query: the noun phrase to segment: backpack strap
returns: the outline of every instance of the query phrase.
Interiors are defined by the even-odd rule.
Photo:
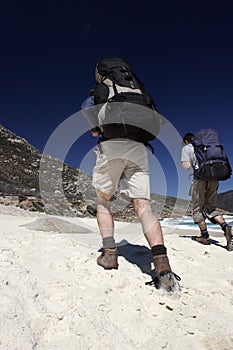
[[[154,156],[154,149],[152,145],[148,142],[147,142],[143,144],[145,145],[145,146],[149,148],[150,148],[151,151]]]
[[[136,79],[139,85],[139,87],[145,100],[146,104],[147,104],[153,108],[151,109],[153,109],[158,112],[157,108],[153,99],[146,91],[144,87],[144,85],[135,73],[133,71],[134,76]]]

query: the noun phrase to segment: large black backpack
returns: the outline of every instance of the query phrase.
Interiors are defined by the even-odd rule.
[[[102,130],[102,135],[104,139],[121,138],[128,138],[146,144],[155,138],[159,132],[160,128],[164,121],[164,119],[158,111],[152,98],[144,88],[143,84],[132,70],[130,65],[125,59],[113,57],[114,58],[104,58],[99,61],[96,68],[96,77],[97,83],[95,91],[94,101],[97,106],[98,114]]]
[[[199,168],[194,170],[194,177],[199,179],[208,180],[225,180],[229,179],[232,173],[232,170],[227,156],[224,147],[220,144],[217,131],[213,129],[202,129],[197,132],[191,142],[194,148],[194,150],[197,160]]]

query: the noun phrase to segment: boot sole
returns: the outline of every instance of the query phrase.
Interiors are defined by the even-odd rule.
[[[111,266],[107,267],[109,266],[104,266],[101,262],[102,259],[100,258],[98,259],[97,260],[97,264],[106,270],[118,269],[119,264],[118,266],[118,264],[114,266]]]
[[[204,239],[200,240],[199,241],[199,237],[195,236],[193,236],[192,239],[193,240],[203,245],[211,245],[211,239],[210,239],[202,240]]]
[[[168,272],[161,276],[159,279],[160,288],[161,288],[169,292],[175,292],[180,290],[180,287],[178,283],[175,278],[174,274],[172,272]]]
[[[97,264],[106,270],[110,270],[114,269],[117,270],[118,269],[118,265],[117,267],[104,267],[103,265]]]
[[[226,249],[229,251],[233,251],[233,241],[231,241],[227,243],[227,245]]]
[[[225,237],[226,237],[227,243],[226,249],[229,251],[233,251],[233,237],[232,228],[230,225],[229,230],[226,230],[228,231],[224,233]]]

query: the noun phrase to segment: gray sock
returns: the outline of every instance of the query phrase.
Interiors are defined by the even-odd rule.
[[[116,246],[115,240],[114,237],[110,236],[103,238],[103,248],[106,249],[111,248],[115,248]]]

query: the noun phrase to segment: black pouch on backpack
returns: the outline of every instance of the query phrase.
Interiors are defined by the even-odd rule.
[[[142,83],[132,70],[129,64],[126,60],[119,58],[105,58],[100,61],[97,66],[97,71],[102,80],[96,85],[95,102],[96,105],[103,104],[98,107],[98,112],[101,113],[101,125],[103,132],[104,139],[121,138],[128,138],[140,142],[146,143],[154,139],[158,134],[161,126],[164,122],[165,118],[158,112],[154,102],[150,95],[146,92]]]

